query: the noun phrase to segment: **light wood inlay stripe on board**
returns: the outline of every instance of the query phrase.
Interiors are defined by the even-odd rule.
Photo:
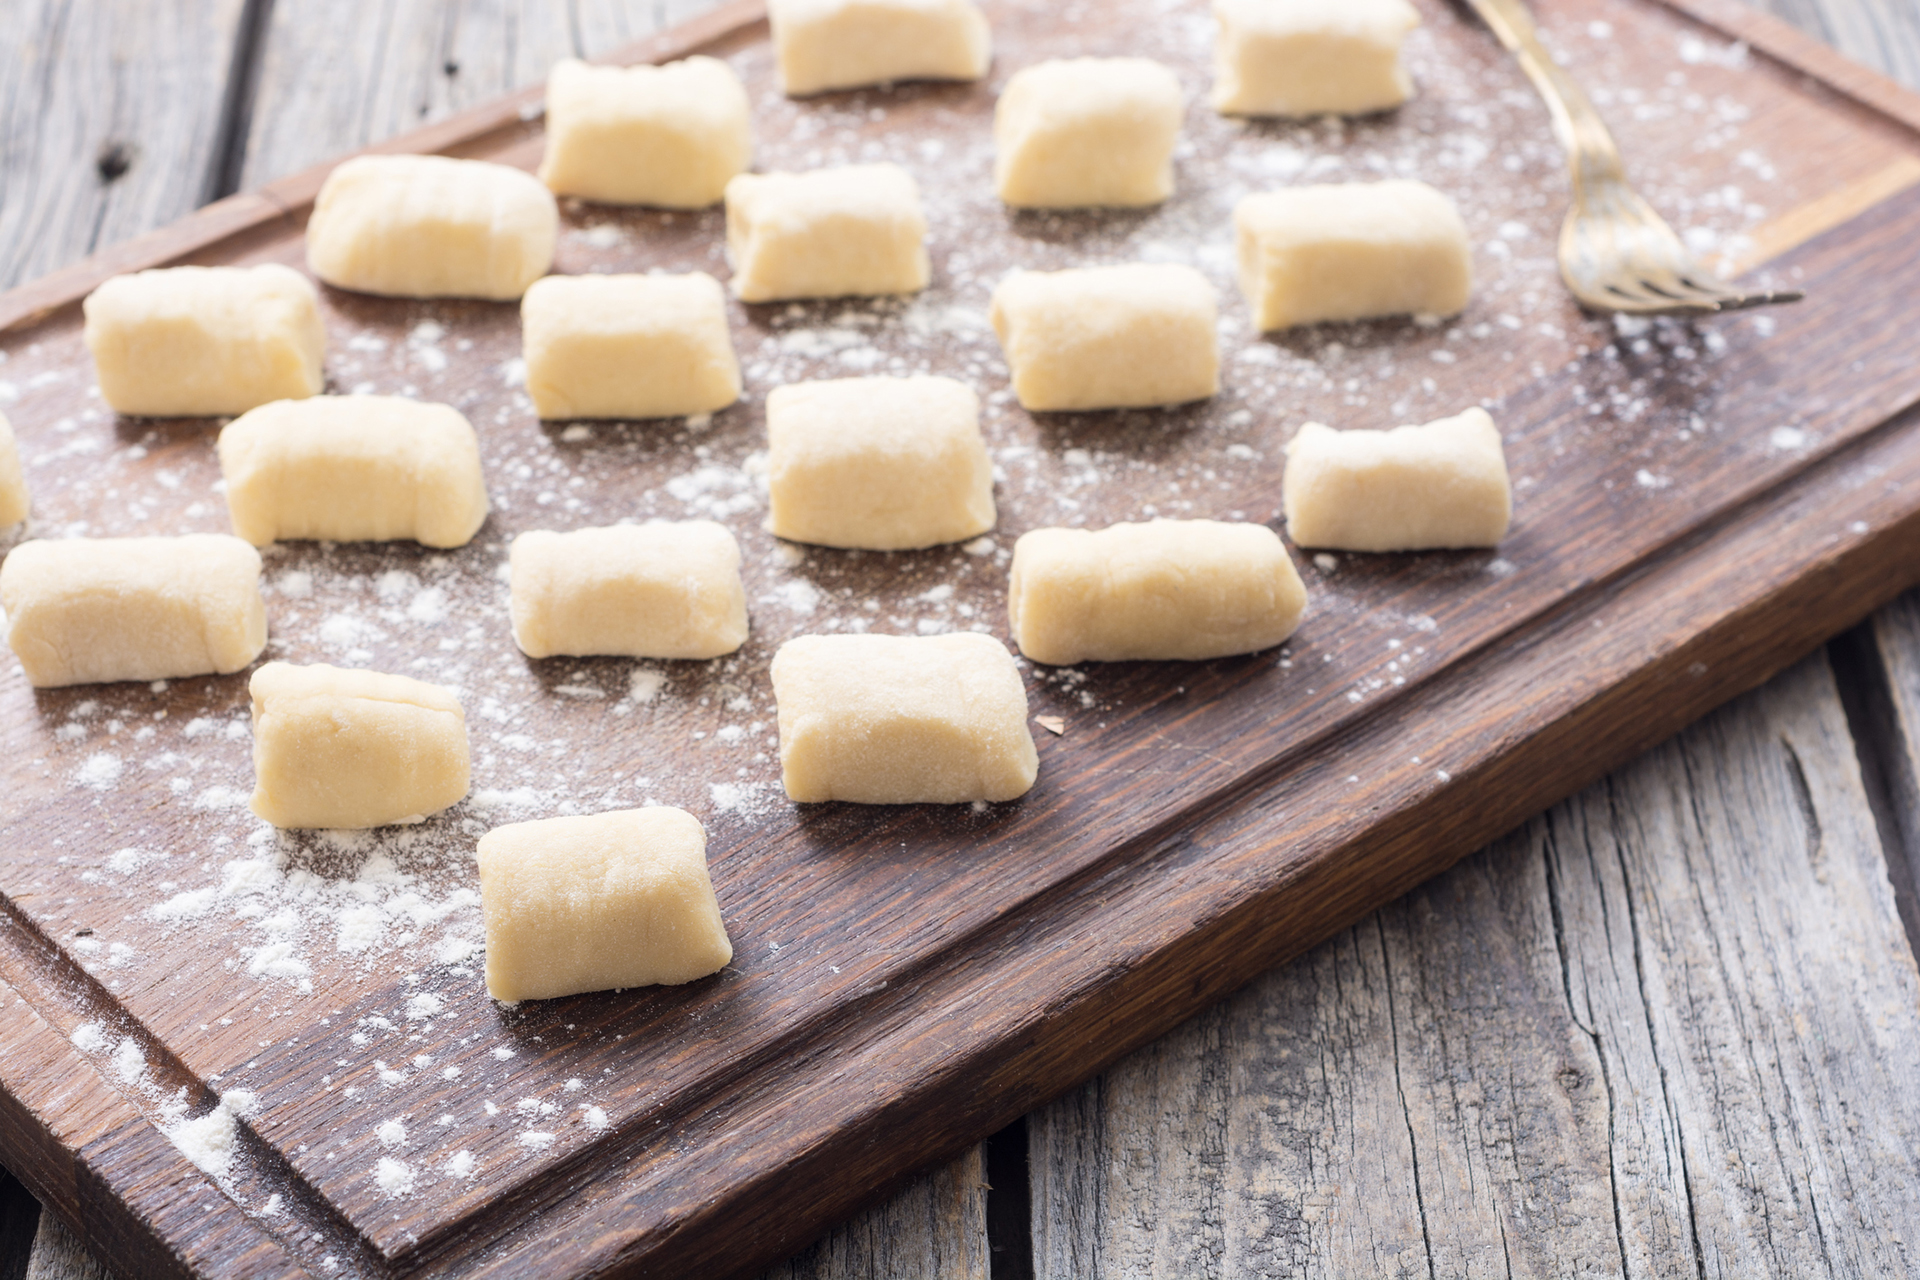
[[[1756,228],[1739,251],[1721,256],[1719,266],[1724,275],[1737,276],[1783,254],[1920,182],[1920,157],[1905,154],[1880,169],[1798,207]]]

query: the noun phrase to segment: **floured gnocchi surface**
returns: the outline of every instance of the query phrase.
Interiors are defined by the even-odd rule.
[[[581,816],[568,816],[496,827],[480,838],[476,856],[487,935],[486,984],[496,1000],[548,999],[585,992],[688,982],[717,973],[734,955],[707,870],[705,831],[685,810],[656,806]]]
[[[329,175],[316,198],[305,233],[306,263],[316,277],[336,287],[379,295],[422,298],[459,297],[504,300],[518,298],[551,266],[559,226],[554,197],[538,179],[511,165],[427,155],[359,156],[339,164]]]

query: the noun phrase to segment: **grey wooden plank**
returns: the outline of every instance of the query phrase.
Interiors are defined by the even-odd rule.
[[[1889,871],[1910,937],[1920,947],[1920,593],[1908,593],[1870,619],[1866,626],[1847,638],[1849,708],[1875,790],[1883,842],[1888,847]]]
[[[71,262],[100,247],[166,224],[203,203],[215,165],[223,94],[242,0],[15,0],[0,23],[0,287],[11,287]]]
[[[765,1280],[988,1280],[990,1271],[986,1221],[986,1188],[981,1148],[977,1146],[956,1161],[913,1182],[887,1202],[834,1229],[827,1236],[786,1263],[765,1273]]]
[[[243,174],[245,186],[255,186],[544,79],[555,61],[570,56],[598,58],[661,28],[717,7],[718,0],[568,0],[276,0],[264,45]]]
[[[25,1280],[113,1280],[112,1274],[52,1213],[42,1212],[31,1260],[25,1274]]]
[[[1840,52],[1911,87],[1920,84],[1920,7],[1907,0],[1749,0],[1755,7],[1768,11],[1837,48]]]
[[[660,30],[664,30],[717,7],[716,0],[568,0],[581,57],[591,58],[603,55]]]
[[[1444,1275],[1875,1276],[1909,1275],[1920,1261],[1920,976],[1899,921],[1829,667],[1817,656],[1130,1059],[1032,1120],[1036,1274],[1047,1277]]]

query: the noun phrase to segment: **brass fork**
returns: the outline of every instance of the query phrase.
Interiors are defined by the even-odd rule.
[[[1539,41],[1533,18],[1521,0],[1467,0],[1514,56],[1547,104],[1556,136],[1568,155],[1574,201],[1563,224],[1558,247],[1559,266],[1565,283],[1584,306],[1595,311],[1646,314],[1701,314],[1796,301],[1803,296],[1798,290],[1744,291],[1705,270],[1686,249],[1677,235],[1627,182],[1618,147],[1583,91],[1551,58]]]

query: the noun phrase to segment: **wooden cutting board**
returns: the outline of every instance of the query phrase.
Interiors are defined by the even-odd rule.
[[[718,53],[749,83],[763,169],[890,158],[916,173],[929,206],[935,285],[919,298],[732,308],[749,398],[706,422],[539,423],[520,389],[513,307],[325,294],[331,386],[451,401],[479,428],[496,513],[465,550],[294,544],[268,554],[271,657],[399,670],[458,687],[473,730],[475,795],[433,822],[370,836],[277,835],[253,819],[244,676],[34,692],[15,668],[0,674],[7,807],[0,861],[0,1158],[128,1274],[733,1274],[781,1257],[903,1176],[996,1128],[1690,721],[1920,580],[1920,379],[1909,337],[1920,289],[1920,100],[1727,0],[1551,0],[1541,26],[1617,130],[1642,191],[1701,247],[1809,294],[1800,306],[1695,323],[1615,324],[1572,307],[1551,262],[1566,181],[1540,105],[1488,35],[1461,13],[1429,2],[1410,51],[1419,96],[1399,113],[1350,123],[1231,123],[1204,107],[1213,25],[1198,0],[1118,0],[1098,6],[992,5],[998,58],[986,85],[914,85],[792,102],[778,96],[757,6],[732,8],[632,51],[632,61]],[[1308,623],[1281,651],[1210,663],[1026,668],[1043,772],[1027,799],[983,808],[792,807],[779,790],[767,662],[781,640],[813,631],[1004,631],[1005,563],[1022,530],[1162,515],[1276,520],[1283,444],[1305,420],[1380,428],[1478,404],[1504,427],[1517,498],[1515,531],[1497,552],[1299,558],[1312,596]],[[168,262],[299,262],[318,171],[271,185],[0,299],[0,401],[20,437],[40,537],[224,531],[211,422],[116,420],[95,397],[76,302],[107,273]],[[472,843],[495,823],[653,802],[684,805],[703,820],[736,962],[702,984],[501,1007],[484,995]],[[761,407],[771,386],[807,378],[928,370],[979,386],[999,472],[1000,530],[965,548],[876,555],[780,546],[762,530]],[[1475,241],[1476,299],[1462,318],[1255,334],[1233,289],[1230,207],[1241,194],[1291,183],[1420,176],[1457,199]],[[709,664],[524,659],[510,642],[500,564],[515,531],[696,514],[726,520],[745,546],[754,635],[738,656]],[[1011,402],[985,301],[1006,269],[1134,260],[1192,262],[1221,288],[1224,391],[1207,405],[1155,412],[1028,416]],[[1077,53],[1147,53],[1176,67],[1192,98],[1173,201],[1157,211],[1010,216],[990,195],[992,95],[1015,67]],[[720,212],[674,214],[568,207],[557,271],[725,269]],[[533,167],[541,147],[536,91],[378,148],[443,151]],[[251,1094],[219,1177],[204,1172],[216,1094]]]

